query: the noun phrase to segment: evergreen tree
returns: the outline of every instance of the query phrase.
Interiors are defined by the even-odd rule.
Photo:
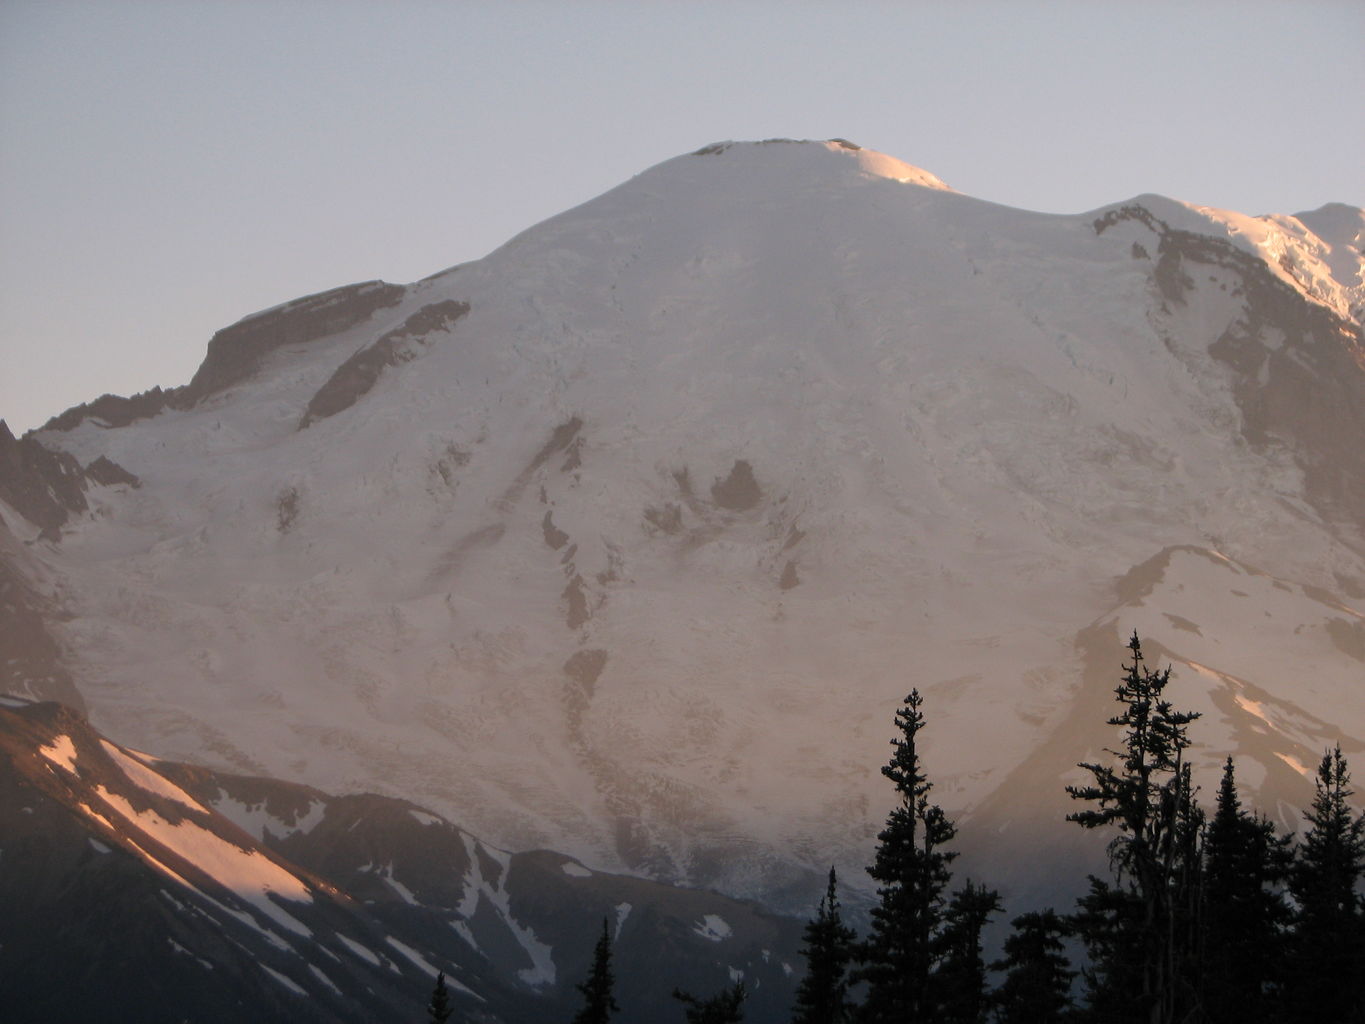
[[[935,959],[934,939],[941,921],[944,891],[950,878],[950,864],[957,854],[942,849],[955,836],[955,827],[928,797],[931,786],[921,769],[916,746],[917,735],[923,726],[922,699],[915,689],[895,716],[901,735],[891,741],[895,752],[881,772],[895,784],[900,802],[893,808],[879,837],[874,864],[867,871],[878,884],[879,904],[871,910],[871,932],[858,951],[860,966],[853,979],[868,983],[861,1018],[871,1024],[914,1024],[932,1019],[938,1007],[932,976]]]
[[[1096,967],[1091,981],[1117,981],[1124,972],[1124,964],[1100,961],[1096,954],[1106,952],[1140,963],[1140,976],[1126,981],[1131,989],[1114,995],[1116,1003],[1132,1007],[1132,1020],[1161,1024],[1173,1024],[1191,1008],[1191,936],[1197,934],[1198,921],[1190,916],[1197,905],[1200,818],[1182,751],[1189,745],[1185,727],[1199,715],[1177,711],[1162,697],[1171,669],[1154,673],[1144,667],[1140,642],[1135,632],[1128,643],[1132,661],[1115,692],[1123,711],[1107,721],[1124,729],[1123,749],[1108,751],[1120,760],[1117,766],[1082,762],[1093,778],[1090,785],[1066,788],[1071,797],[1099,805],[1067,816],[1085,828],[1114,827],[1119,831],[1108,849],[1121,891],[1126,888],[1140,909],[1140,918],[1134,922],[1122,896],[1104,886],[1091,885],[1090,904],[1077,919]],[[1094,947],[1087,928],[1099,925],[1095,913],[1119,911]]]
[[[584,998],[584,1005],[573,1019],[572,1024],[607,1024],[612,1014],[620,1011],[613,994],[614,978],[610,965],[611,941],[608,920],[604,917],[601,934],[595,946],[593,963],[588,978],[575,986]]]
[[[1012,922],[1013,933],[1005,941],[1004,958],[991,964],[991,970],[1007,972],[1004,981],[992,998],[998,1024],[1058,1024],[1067,1019],[1071,1009],[1070,986],[1075,976],[1064,953],[1064,941],[1071,933],[1071,927],[1065,919],[1049,909],[1018,916]]]
[[[747,992],[742,982],[736,982],[713,997],[703,1000],[683,991],[675,989],[672,994],[674,998],[686,1004],[685,1017],[688,1024],[741,1024],[743,1017],[742,1005],[747,997]]]
[[[449,997],[443,972],[439,972],[436,981],[427,1009],[428,1019],[432,1024],[445,1024],[450,1020],[453,1010],[449,1004]]]
[[[1071,930],[1085,943],[1088,962],[1082,969],[1086,1009],[1081,1019],[1099,1024],[1146,1024],[1150,1018],[1147,1008],[1139,1004],[1132,994],[1143,989],[1143,902],[1130,885],[1115,886],[1090,875],[1087,894],[1077,900],[1077,911],[1070,919]]]
[[[1308,825],[1290,872],[1290,889],[1298,906],[1292,940],[1290,997],[1287,1004],[1294,1019],[1306,1022],[1365,1020],[1365,921],[1357,887],[1365,868],[1365,814],[1354,815],[1348,802],[1353,793],[1346,761],[1339,746],[1325,754],[1317,772],[1314,801],[1305,815]]]
[[[1208,828],[1205,849],[1203,968],[1205,1013],[1210,1024],[1264,1024],[1281,1019],[1279,995],[1289,910],[1281,891],[1289,865],[1289,837],[1278,837],[1270,820],[1243,811],[1237,792],[1232,757],[1225,762],[1216,810]]]
[[[1003,909],[997,892],[974,884],[969,879],[964,888],[953,894],[943,914],[943,927],[936,940],[938,960],[934,986],[938,993],[939,1011],[936,1020],[946,1024],[979,1024],[984,1021],[988,1002],[986,988],[986,967],[981,946],[981,933],[991,916]]]
[[[848,972],[855,935],[854,931],[842,923],[838,898],[835,868],[830,867],[827,890],[820,902],[816,917],[808,922],[805,928],[801,953],[806,959],[807,971],[798,988],[793,1020],[795,1024],[841,1024],[849,1018],[850,1006],[848,999]]]

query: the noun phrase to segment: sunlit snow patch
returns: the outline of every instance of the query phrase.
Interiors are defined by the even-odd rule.
[[[1237,704],[1241,708],[1259,719],[1267,725],[1273,727],[1273,724],[1264,712],[1262,703],[1243,697],[1239,694],[1234,694],[1234,700]]]
[[[1308,769],[1294,756],[1280,752],[1275,752],[1277,756],[1286,764],[1301,775],[1307,777],[1310,773]]]
[[[151,811],[138,812],[124,799],[100,786],[95,791],[104,803],[144,833],[168,848],[282,926],[296,934],[311,935],[310,930],[269,898],[271,894],[299,902],[312,902],[312,894],[302,881],[256,850],[244,850],[189,820],[173,824]],[[160,863],[144,850],[144,855],[155,862]]]
[[[63,734],[55,738],[50,746],[39,747],[39,753],[55,764],[65,769],[68,773],[75,774],[76,769],[75,762],[76,753],[73,742],[69,736]]]
[[[106,740],[101,739],[101,743],[107,753],[130,780],[138,787],[154,794],[168,798],[192,809],[208,813],[205,808],[177,786],[136,760],[128,756],[119,748]]]

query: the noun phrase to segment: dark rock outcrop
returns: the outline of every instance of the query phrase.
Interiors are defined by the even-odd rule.
[[[311,399],[299,423],[300,430],[319,420],[329,417],[353,405],[374,386],[385,369],[414,358],[414,352],[404,343],[419,342],[432,333],[447,330],[470,310],[467,302],[444,301],[426,306],[414,313],[400,326],[354,354],[341,365]]]
[[[189,409],[205,398],[252,376],[269,353],[286,346],[310,342],[347,330],[383,309],[397,304],[407,292],[404,287],[371,280],[311,295],[245,318],[215,333],[208,345],[206,356],[188,385],[164,390],[158,386],[130,397],[107,394],[91,402],[78,405],[50,419],[42,429],[70,431],[89,418],[106,427],[120,427],[152,417],[167,409]]]
[[[30,435],[17,440],[4,421],[0,419],[0,497],[31,523],[40,528],[43,537],[56,540],[59,530],[71,513],[86,511],[85,475],[77,460],[72,455],[46,448]]]
[[[136,421],[151,418],[167,408],[175,408],[187,388],[181,387],[164,390],[158,386],[129,397],[106,394],[91,402],[80,404],[48,420],[42,430],[72,430],[86,419],[96,420],[100,425],[111,428],[125,426]]]
[[[405,294],[405,288],[380,281],[370,281],[318,293],[249,317],[217,332],[210,341],[205,359],[183,393],[177,397],[177,406],[186,407],[253,375],[268,354],[285,346],[306,343],[346,330],[365,320],[381,309],[397,304]]]
[[[713,499],[718,506],[729,510],[740,511],[752,508],[758,504],[762,497],[762,492],[755,479],[750,463],[745,460],[736,460],[728,476],[724,480],[716,479],[711,489]]]

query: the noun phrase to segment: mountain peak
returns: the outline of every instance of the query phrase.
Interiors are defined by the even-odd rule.
[[[779,161],[794,166],[798,159],[805,165],[836,173],[852,171],[863,178],[881,178],[946,191],[955,191],[935,175],[928,171],[882,153],[861,147],[845,139],[803,140],[773,138],[759,141],[727,141],[710,144],[688,155],[696,157],[726,156],[732,159]]]

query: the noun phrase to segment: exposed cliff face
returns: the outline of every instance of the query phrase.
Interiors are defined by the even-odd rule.
[[[1186,309],[1216,307],[1219,291],[1240,300],[1206,351],[1230,371],[1233,392],[1241,415],[1240,435],[1260,451],[1288,447],[1305,476],[1305,497],[1360,550],[1365,550],[1365,403],[1365,336],[1359,323],[1314,300],[1310,291],[1293,288],[1262,259],[1226,239],[1173,228],[1143,206],[1137,204],[1112,210],[1093,222],[1097,234],[1123,221],[1142,222],[1157,238],[1152,280],[1163,301]],[[1281,257],[1282,270],[1290,274],[1297,268],[1287,255]]]
[[[74,407],[48,421],[43,430],[69,431],[88,419],[106,427],[119,427],[155,416],[168,409],[190,409],[202,400],[252,376],[271,352],[340,333],[366,320],[379,311],[399,303],[406,289],[376,280],[337,288],[293,301],[246,318],[215,333],[208,345],[206,356],[188,385],[163,391],[160,386],[127,398],[111,395]]]
[[[72,515],[87,512],[86,490],[93,484],[111,486],[120,485],[136,488],[140,483],[137,478],[104,456],[99,456],[83,469],[78,461],[59,449],[48,448],[31,435],[16,440],[4,420],[0,420],[0,498],[37,529],[44,540],[59,541],[61,528]]]
[[[61,526],[73,512],[82,512],[86,510],[84,473],[78,461],[67,453],[49,449],[31,437],[16,439],[4,421],[0,419],[0,497],[50,539],[55,539]]]
[[[367,319],[377,311],[397,304],[406,293],[404,287],[371,281],[342,287],[297,300],[245,319],[216,333],[209,343],[206,357],[183,394],[177,397],[176,405],[186,407],[247,378],[258,370],[262,361],[269,353],[287,346],[304,344],[345,330]]]

